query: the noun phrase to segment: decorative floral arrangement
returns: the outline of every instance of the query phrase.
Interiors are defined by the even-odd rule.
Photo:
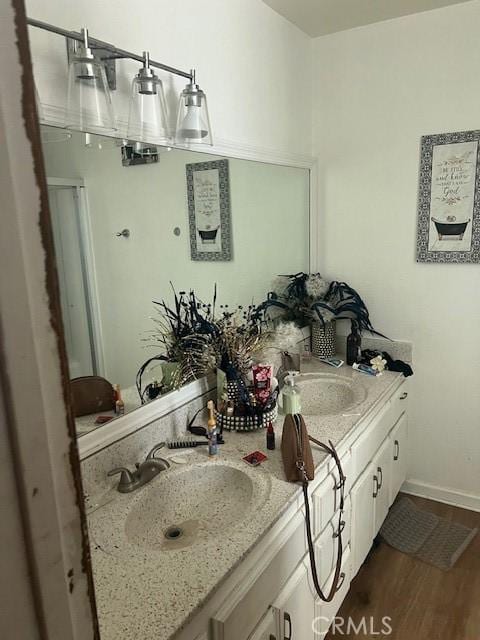
[[[192,380],[200,378],[216,370],[219,401],[217,408],[217,420],[222,429],[253,430],[267,426],[268,422],[276,417],[276,403],[279,386],[274,382],[272,365],[257,364],[266,347],[271,344],[271,332],[257,307],[251,305],[245,308],[238,306],[232,310],[226,305],[217,306],[217,292],[215,286],[212,303],[204,304],[193,291],[174,293],[174,304],[170,305],[164,300],[155,303],[158,314],[152,319],[156,325],[146,340],[162,351],[143,364],[137,375],[137,388],[143,403],[152,383],[143,389],[142,376],[151,362],[158,360],[173,366],[170,385],[164,387],[163,391],[180,387]]]
[[[271,311],[276,312],[273,319],[280,319],[284,322],[294,322],[299,326],[303,326],[312,322],[319,321],[323,326],[336,319],[348,319],[356,321],[359,331],[367,330],[382,336],[373,328],[367,307],[358,292],[344,282],[328,282],[319,273],[309,274],[301,272],[293,275],[279,276],[267,298],[257,309],[257,313],[267,319],[272,319]]]
[[[217,319],[212,317],[210,331],[206,332],[198,332],[182,338],[181,347],[183,356],[180,362],[181,376],[180,384],[207,374],[218,368],[225,372],[228,381],[237,381],[246,379],[254,361],[256,355],[262,350],[268,339],[268,331],[264,330],[261,323],[254,317],[254,307],[250,306],[245,310],[239,306],[233,313],[224,309]]]
[[[226,372],[227,379],[244,379],[251,368],[255,353],[260,352],[268,341],[269,334],[260,318],[254,305],[245,308],[238,306],[232,312],[228,305],[220,305],[217,311],[217,291],[215,285],[212,303],[204,303],[198,298],[193,290],[188,293],[184,291],[176,292],[173,288],[174,302],[172,307],[164,300],[155,303],[159,315],[151,319],[157,325],[146,340],[149,344],[160,348],[161,353],[148,361],[144,367],[153,360],[176,363],[177,367],[173,375],[172,386],[177,388],[192,380],[197,379],[219,368]]]

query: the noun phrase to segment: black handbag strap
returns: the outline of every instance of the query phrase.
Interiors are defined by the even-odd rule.
[[[324,594],[319,582],[316,565],[315,552],[311,528],[311,522],[309,498],[308,493],[308,480],[305,474],[302,483],[305,506],[305,516],[307,540],[313,581],[316,591],[320,599],[325,602],[330,602],[341,587],[345,579],[345,574],[341,571],[343,551],[343,541],[342,534],[344,523],[342,519],[344,507],[344,496],[345,476],[338,455],[332,442],[329,440],[329,446],[316,439],[309,436],[310,441],[316,444],[334,458],[339,474],[339,483],[335,486],[335,490],[340,490],[340,502],[338,528],[334,535],[337,541],[337,550],[336,563],[333,581],[328,594]]]

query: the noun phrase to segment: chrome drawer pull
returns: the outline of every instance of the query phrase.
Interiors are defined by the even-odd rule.
[[[380,478],[378,486],[379,491],[380,490],[383,484],[383,472],[381,467],[379,467],[378,466],[377,471],[379,474]]]
[[[290,615],[286,612],[284,612],[284,640],[292,640],[292,624]],[[289,626],[288,629],[288,634],[289,635],[285,634],[285,624],[287,621]]]
[[[399,442],[400,441],[396,440],[394,442],[395,449],[394,456],[394,461],[396,461],[399,459],[400,447]]]
[[[342,521],[341,519],[339,529],[333,533],[332,537],[335,538],[339,537],[340,535],[343,531],[345,527],[346,523],[343,519]]]
[[[375,487],[373,493],[373,498],[376,498],[378,495],[379,488],[378,479],[376,475],[374,475],[373,478],[375,485]]]
[[[402,400],[406,399],[408,397],[408,393],[406,392],[402,393],[402,394],[399,399]]]

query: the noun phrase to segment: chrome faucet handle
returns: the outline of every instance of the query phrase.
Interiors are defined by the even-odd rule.
[[[147,460],[155,459],[155,454],[158,450],[162,449],[165,445],[165,442],[161,442],[154,446],[149,452],[146,457],[146,461]]]
[[[119,483],[117,488],[120,491],[125,488],[130,487],[135,484],[136,480],[130,470],[124,467],[120,467],[109,471],[107,475],[110,477],[119,474],[121,474]]]

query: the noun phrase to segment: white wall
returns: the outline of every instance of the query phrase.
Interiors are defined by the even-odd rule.
[[[185,165],[190,162],[201,162],[215,157],[181,150],[163,151],[158,164],[125,168],[121,163],[120,150],[110,139],[94,137],[95,142],[102,141],[102,148],[86,148],[83,135],[75,133],[71,141],[43,143],[48,177],[83,178],[87,189],[99,299],[107,378],[113,383],[130,386],[140,365],[160,350],[145,342],[155,325],[149,317],[156,315],[152,301],[165,299],[172,305],[171,281],[177,291],[193,289],[204,302],[211,302],[215,283],[218,288],[218,304],[246,305],[264,300],[276,275],[308,270],[309,244],[309,170],[230,158],[229,167],[231,199],[233,260],[225,262],[197,262],[191,260],[188,218]],[[114,235],[124,227],[132,231],[129,240]],[[49,128],[44,134],[44,139],[50,139],[60,131]],[[173,231],[177,226],[182,233],[176,237]]]
[[[377,328],[394,338],[413,340],[415,371],[411,426],[412,459],[410,476],[420,482],[480,497],[480,295],[480,265],[432,265],[415,263],[416,217],[420,135],[480,128],[480,51],[478,33],[480,2],[476,1],[319,38],[314,41],[314,151],[320,158],[319,205],[322,231],[320,253],[326,277],[345,279],[363,293]],[[456,501],[454,493],[436,494]],[[468,495],[457,498],[468,504]]]
[[[185,70],[196,67],[198,80],[208,97],[215,138],[289,154],[311,154],[311,39],[259,0],[175,0],[142,0],[141,5],[130,0],[79,0],[75,2],[59,2],[55,0],[28,0],[26,4],[29,17],[49,22],[68,29],[77,30],[86,25],[94,36],[140,54],[144,50],[150,50],[152,58]],[[35,77],[41,102],[48,107],[65,108],[67,69],[64,38],[30,28]],[[131,61],[119,61],[118,91],[113,95],[117,112],[124,121],[129,110],[127,100],[131,80],[139,65]],[[172,112],[176,110],[176,98],[186,81],[167,74],[160,74],[165,83]]]

